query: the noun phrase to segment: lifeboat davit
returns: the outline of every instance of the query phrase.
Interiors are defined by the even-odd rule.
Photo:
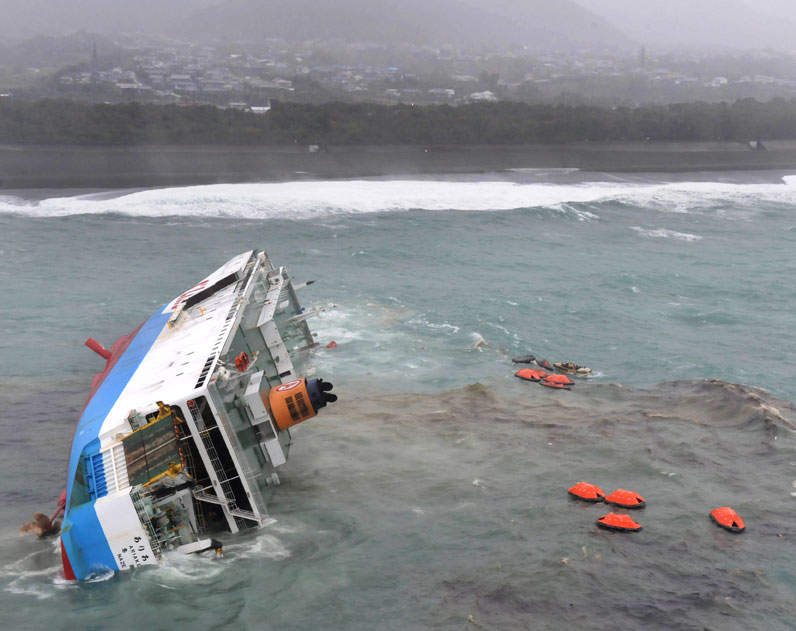
[[[644,508],[646,505],[645,499],[636,493],[635,492],[622,489],[618,489],[605,498],[605,502],[624,508],[631,509]]]
[[[605,492],[597,486],[583,481],[577,483],[568,489],[569,495],[575,499],[593,503],[603,502],[605,498]]]
[[[636,522],[628,515],[622,514],[610,513],[602,517],[598,518],[596,522],[598,527],[611,531],[622,532],[636,532],[641,530],[642,526]]]
[[[515,373],[515,376],[521,379],[536,382],[538,382],[549,374],[542,370],[525,368],[520,370]]]
[[[710,512],[710,516],[712,521],[729,532],[738,533],[744,532],[745,528],[745,524],[739,515],[730,507],[719,507]]]

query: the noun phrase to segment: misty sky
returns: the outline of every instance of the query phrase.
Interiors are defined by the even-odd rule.
[[[767,15],[784,18],[796,21],[796,2],[792,0],[740,0],[736,2],[731,1],[698,0],[584,0],[574,0],[579,4],[598,13],[601,6],[621,5],[625,10],[629,8],[645,15],[652,19],[663,10],[682,11],[684,7],[711,10],[718,10],[722,7],[727,11],[733,12],[737,10],[733,5],[742,5],[748,10]]]
[[[774,48],[787,51],[796,49],[796,1],[790,0],[573,0],[578,4],[602,17],[636,41],[661,47],[696,47],[700,48],[723,47],[754,49]]]
[[[13,38],[37,34],[62,35],[80,30],[111,35],[122,31],[217,39],[275,36],[290,39],[290,33],[279,34],[279,27],[291,22],[298,37],[354,37],[361,41],[384,41],[390,30],[398,30],[392,41],[407,41],[413,32],[423,31],[426,38],[435,37],[435,41],[426,43],[467,45],[467,37],[493,44],[517,43],[518,38],[546,44],[545,33],[556,33],[556,40],[589,46],[596,44],[635,46],[642,44],[658,49],[693,48],[723,48],[796,50],[796,0],[422,0],[332,0],[103,0],[0,0],[0,37]],[[355,33],[331,33],[332,20],[343,24],[356,22]],[[462,41],[445,42],[445,31],[462,35]]]

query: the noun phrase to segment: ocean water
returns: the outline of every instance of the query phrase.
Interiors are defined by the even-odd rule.
[[[120,191],[0,191],[0,591],[3,629],[119,629],[151,628],[336,629],[794,629],[796,585],[796,368],[795,364],[796,176],[779,173],[618,177],[559,169],[407,180],[311,181]],[[51,512],[63,487],[71,433],[99,359],[81,344],[90,335],[108,345],[236,253],[264,247],[276,264],[289,266],[296,281],[317,280],[302,292],[302,302],[327,308],[311,325],[322,347],[315,360],[317,374],[334,382],[341,401],[296,430],[294,448],[269,505],[274,522],[259,531],[226,539],[224,560],[167,558],[165,563],[77,585],[62,580],[56,542],[19,536],[18,528],[34,511]],[[594,525],[608,507],[570,502],[565,490],[581,479],[606,489],[629,488],[646,497],[648,508],[632,513],[644,530],[631,534],[607,533]],[[513,356],[528,354],[589,365],[594,374],[568,391],[554,391],[514,378]],[[708,512],[724,504],[737,509],[748,531],[734,536],[710,524]]]

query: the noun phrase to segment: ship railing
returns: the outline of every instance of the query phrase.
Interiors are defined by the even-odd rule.
[[[139,519],[145,530],[149,539],[153,552],[159,560],[162,556],[162,547],[147,510],[145,500],[149,500],[150,494],[139,485],[131,489],[130,496]]]
[[[265,251],[261,251],[259,254],[259,258],[263,266],[269,271],[275,269],[269,257]]]
[[[215,430],[220,432],[221,428],[216,425],[209,427],[205,425],[204,420],[198,408],[189,406],[192,417],[196,424],[199,431],[199,435],[210,463],[212,470],[225,497],[223,505],[228,507],[235,504],[235,499],[234,492],[219,457],[212,439],[211,432]],[[236,517],[236,524],[238,520]]]
[[[237,507],[234,501],[228,501],[219,497],[213,493],[207,492],[207,489],[199,488],[195,488],[192,493],[194,498],[199,501],[224,506],[226,507],[230,514],[237,518],[241,518],[249,521],[253,521],[262,526],[263,519],[254,513]]]
[[[209,390],[217,409],[216,419],[218,423],[228,439],[232,448],[236,454],[241,454],[236,458],[238,471],[239,475],[245,480],[248,487],[251,492],[249,500],[255,510],[255,514],[259,513],[260,517],[255,520],[259,522],[268,516],[267,509],[264,501],[261,495],[257,490],[256,477],[257,473],[249,466],[244,466],[247,462],[245,453],[223,405],[218,399],[217,393],[214,388]]]

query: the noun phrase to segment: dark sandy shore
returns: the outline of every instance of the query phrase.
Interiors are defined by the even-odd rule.
[[[271,147],[186,147],[164,146],[126,147],[41,146],[0,145],[0,189],[128,188],[240,182],[390,176],[408,176],[498,172],[518,169],[565,168],[614,173],[770,170],[796,169],[796,141],[765,142],[766,150],[755,150],[742,143],[585,143],[561,145],[473,146],[379,146],[331,147],[314,152],[305,146]]]

